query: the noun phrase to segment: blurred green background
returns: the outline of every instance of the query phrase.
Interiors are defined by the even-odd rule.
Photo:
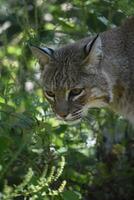
[[[40,82],[40,72],[38,64],[32,56],[28,44],[45,45],[56,48],[63,44],[71,42],[86,36],[98,33],[119,25],[128,16],[134,14],[134,0],[74,0],[70,1],[60,0],[0,0],[0,104],[0,200],[58,200],[130,200],[134,199],[134,137],[133,132],[130,126],[121,116],[117,116],[104,109],[96,109],[90,110],[88,116],[83,120],[81,124],[70,126],[63,124],[56,119],[42,93]]]

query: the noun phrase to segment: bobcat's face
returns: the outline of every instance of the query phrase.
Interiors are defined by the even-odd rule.
[[[89,108],[94,107],[100,107],[108,105],[108,104],[111,99],[111,92],[109,91],[109,87],[107,77],[103,71],[99,67],[100,62],[102,57],[101,44],[100,38],[98,36],[92,40],[85,41],[81,41],[76,44],[68,45],[64,47],[54,51],[52,49],[48,48],[43,49],[35,47],[32,47],[32,50],[39,60],[41,65],[43,66],[42,78],[42,82],[44,90],[44,94],[47,99],[50,103],[53,110],[58,118],[67,122],[76,122],[80,120],[85,114]]]

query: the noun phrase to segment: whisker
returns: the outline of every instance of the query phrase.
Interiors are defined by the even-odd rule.
[[[82,112],[82,108],[81,110],[78,110],[72,113],[73,115],[78,114]]]
[[[89,113],[88,114],[88,115],[83,118],[84,120],[91,123],[91,122],[96,121],[94,116]]]
[[[73,120],[83,117],[79,114],[74,116],[70,119]]]

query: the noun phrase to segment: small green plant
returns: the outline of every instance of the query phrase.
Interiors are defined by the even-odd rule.
[[[48,174],[48,164],[45,168],[41,176],[37,178],[32,169],[30,167],[22,182],[19,185],[9,186],[6,181],[5,183],[2,195],[1,196],[2,200],[11,200],[15,198],[16,197],[24,197],[24,199],[30,198],[29,199],[29,200],[42,199],[42,200],[46,197],[52,197],[60,195],[60,193],[62,193],[65,187],[66,183],[66,181],[64,180],[59,184],[58,188],[54,189],[53,188],[53,184],[58,180],[62,173],[65,165],[65,160],[63,156],[62,155],[60,165],[58,169],[57,170],[55,166],[52,166],[50,171]]]

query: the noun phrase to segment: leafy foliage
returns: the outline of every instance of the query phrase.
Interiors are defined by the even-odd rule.
[[[0,75],[1,79],[0,86],[0,197],[2,200],[15,199],[31,199],[82,200],[80,199],[89,200],[132,200],[134,197],[133,189],[134,173],[133,131],[126,121],[107,110],[101,109],[90,110],[88,116],[81,124],[74,126],[68,126],[57,121],[50,108],[43,96],[40,81],[40,72],[38,64],[33,59],[29,47],[29,43],[51,46],[55,48],[65,43],[71,42],[88,35],[94,34],[119,25],[126,15],[132,15],[134,11],[133,1],[125,0],[87,0],[83,1],[77,0],[68,1],[60,0],[39,0],[7,1],[1,0],[0,15]],[[64,161],[60,162],[61,158],[66,160],[66,164],[63,170]]]
[[[48,166],[47,165],[41,176],[37,180],[37,177],[34,177],[34,173],[32,169],[30,167],[29,169],[22,182],[22,183],[17,186],[11,187],[6,184],[4,186],[3,192],[2,196],[3,200],[13,199],[15,197],[21,197],[19,196],[28,197],[32,200],[35,199],[44,199],[44,197],[55,196],[59,195],[63,190],[66,184],[66,181],[63,181],[57,190],[51,189],[51,183],[57,181],[57,180],[60,176],[62,174],[65,162],[64,157],[62,157],[62,160],[61,165],[56,174],[55,173],[55,166],[54,166],[51,168],[49,176],[46,179],[46,175],[48,170]]]

